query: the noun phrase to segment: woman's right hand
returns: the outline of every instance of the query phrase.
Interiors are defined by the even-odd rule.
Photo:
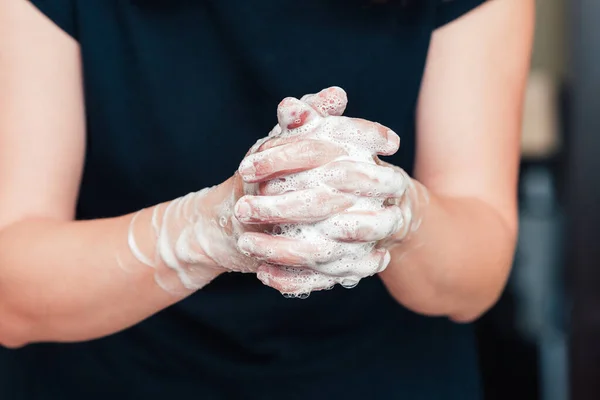
[[[319,167],[344,154],[339,147],[327,142],[318,140],[281,140],[273,134],[277,132],[277,126],[270,135],[258,141],[247,153],[251,154],[260,151],[264,154],[255,178],[252,183],[243,182],[238,172],[222,184],[195,192],[169,202],[157,205],[150,210],[142,210],[132,217],[128,237],[129,250],[138,261],[155,269],[155,281],[165,290],[175,295],[185,295],[204,286],[224,272],[255,272],[263,262],[240,252],[237,240],[246,232],[268,232],[280,221],[277,215],[273,215],[271,220],[267,219],[263,225],[243,224],[234,216],[234,208],[238,200],[245,195],[260,195],[262,185],[275,178]],[[347,196],[340,196],[337,212],[353,206],[353,199]],[[271,158],[265,149],[280,147]],[[310,108],[309,119],[318,112],[318,108]],[[330,96],[322,96],[321,100],[329,104]],[[151,213],[152,217],[139,217],[143,213]],[[319,107],[316,99],[313,107]],[[307,121],[301,117],[300,124]],[[340,93],[329,91],[330,95]],[[296,207],[291,202],[289,207]]]
[[[265,262],[240,251],[238,241],[245,233],[254,232],[269,233],[276,226],[282,223],[305,223],[314,220],[316,209],[306,209],[306,202],[291,196],[277,196],[277,211],[268,216],[261,212],[261,224],[240,222],[235,215],[241,213],[239,199],[246,195],[265,196],[266,185],[275,179],[320,167],[348,154],[345,149],[331,142],[314,137],[308,132],[291,136],[281,136],[281,127],[302,133],[304,124],[310,130],[311,122],[324,117],[342,115],[347,102],[344,91],[336,87],[323,90],[319,94],[305,96],[302,100],[288,98],[281,102],[278,109],[278,123],[269,136],[260,140],[250,149],[239,170],[246,177],[244,182],[238,172],[220,185],[193,193],[153,208],[152,217],[138,218],[134,216],[131,222],[128,241],[130,250],[138,261],[155,268],[155,279],[162,288],[174,294],[185,294],[203,287],[224,272],[255,272]],[[391,154],[397,150],[397,142],[386,137],[387,128],[365,125],[362,135],[349,139],[362,141],[371,137],[377,154]],[[340,191],[322,189],[328,192],[321,194],[327,198],[327,207],[321,209],[325,217],[343,212],[355,204],[357,196],[350,196]],[[138,243],[153,243],[142,250]],[[151,236],[138,239],[141,232]],[[146,227],[138,224],[152,225]]]

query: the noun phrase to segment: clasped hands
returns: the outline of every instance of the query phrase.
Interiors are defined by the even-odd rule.
[[[252,260],[259,280],[283,293],[297,296],[341,284],[346,287],[353,287],[363,278],[383,271],[390,261],[390,247],[403,242],[418,226],[420,219],[414,182],[403,170],[380,160],[377,155],[392,155],[399,149],[400,138],[394,132],[378,123],[342,116],[347,104],[346,94],[341,88],[333,87],[300,99],[286,98],[278,107],[278,123],[267,138],[259,140],[241,163],[237,174],[243,182],[243,196],[237,200],[233,213],[237,223],[243,225],[237,238],[237,249]],[[282,229],[289,233],[296,225],[310,227],[299,235],[281,235]]]
[[[225,182],[153,207],[150,219],[143,209],[131,217],[127,241],[130,252],[140,263],[152,267],[157,284],[168,292],[184,296],[203,287],[224,272],[255,273],[263,283],[291,296],[300,296],[339,284],[352,288],[363,278],[383,271],[390,262],[390,247],[403,242],[420,224],[424,189],[399,168],[381,161],[377,155],[392,155],[398,150],[400,139],[394,132],[378,123],[342,116],[347,103],[346,93],[341,88],[333,87],[300,99],[286,98],[278,106],[278,123],[269,135],[255,144],[241,163],[237,173]]]

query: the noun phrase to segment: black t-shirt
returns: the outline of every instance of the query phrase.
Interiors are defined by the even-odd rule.
[[[414,159],[414,111],[432,31],[480,4],[483,0],[416,0],[407,6],[356,0],[32,0],[34,4],[80,43],[84,68],[88,146],[77,217],[84,219],[121,215],[222,182],[234,172],[249,147],[276,123],[276,105],[285,96],[298,96],[334,85],[344,87],[350,99],[346,114],[378,121],[394,129],[402,137],[402,148],[390,161],[411,172]],[[480,389],[472,327],[412,313],[391,298],[377,277],[366,279],[351,291],[340,287],[313,294],[306,300],[285,299],[278,292],[261,284],[253,275],[227,274],[185,300],[127,330],[99,340],[73,344],[34,344],[19,350],[0,350],[0,399],[106,399],[112,397],[142,399],[357,399],[479,399]]]

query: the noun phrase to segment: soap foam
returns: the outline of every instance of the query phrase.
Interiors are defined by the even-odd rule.
[[[368,197],[359,196],[360,192],[345,194],[353,197],[354,205],[346,211],[356,213],[357,218],[330,218],[320,222],[308,224],[283,224],[276,227],[275,234],[285,237],[305,240],[315,245],[317,250],[308,266],[319,273],[311,273],[299,268],[279,267],[294,275],[295,291],[286,293],[286,297],[305,297],[315,288],[328,288],[338,283],[347,288],[355,287],[361,279],[382,271],[390,261],[389,253],[382,249],[379,253],[384,252],[383,258],[371,256],[377,242],[345,242],[332,239],[341,237],[355,231],[360,225],[360,215],[384,210],[386,199],[375,192],[367,192]],[[329,102],[321,102],[317,109],[321,116],[315,115],[307,117],[305,113],[306,104],[294,99],[285,99],[278,111],[279,125],[271,131],[270,137],[287,137],[299,135],[330,142],[344,149],[347,154],[339,157],[333,161],[344,160],[376,165],[375,157],[382,146],[382,138],[361,132],[364,122],[360,124],[355,119],[334,115],[320,117],[345,109],[345,104],[341,105],[342,95]],[[300,189],[317,188],[331,188],[325,183],[329,178],[344,179],[344,170],[321,167],[294,174],[269,182],[266,189],[278,193],[292,192]],[[372,234],[383,238],[399,228],[398,224],[385,219],[387,215],[382,215],[382,219],[374,228],[379,231]],[[260,271],[259,278],[264,283],[278,279],[275,273]],[[326,207],[307,196],[307,207]],[[381,168],[381,181],[390,180],[388,168]],[[302,100],[313,99],[318,95],[307,95]],[[305,123],[300,125],[302,117],[306,119]],[[287,108],[293,108],[294,112],[288,112]]]
[[[261,267],[261,261],[239,252],[238,241],[247,228],[234,217],[233,210],[237,198],[235,193],[227,200],[209,210],[206,197],[218,187],[208,188],[179,198],[163,206],[154,206],[150,228],[156,244],[151,254],[145,254],[139,246],[134,229],[139,213],[131,219],[128,234],[128,246],[132,254],[139,262],[155,269],[155,281],[166,291],[176,294],[183,294],[201,288],[225,270],[235,272],[258,272],[258,278],[266,284],[281,278],[281,272],[285,273],[290,289],[287,295],[305,298],[314,289],[329,289],[338,283],[347,288],[356,286],[361,278],[372,275],[384,269],[390,261],[389,251],[374,248],[378,242],[352,242],[352,233],[362,226],[361,221],[367,212],[383,210],[387,200],[365,186],[355,193],[340,193],[336,200],[323,201],[322,191],[336,191],[325,182],[349,178],[343,168],[329,167],[325,166],[271,181],[267,186],[279,193],[292,192],[302,189],[323,189],[308,192],[298,210],[299,215],[309,207],[321,207],[322,215],[335,214],[336,208],[345,209],[344,201],[351,197],[353,206],[347,210],[358,214],[339,214],[320,222],[309,224],[284,224],[276,226],[274,234],[309,241],[317,249],[305,265],[313,269],[294,267]],[[248,154],[255,154],[264,143],[273,138],[299,136],[331,142],[343,149],[347,155],[338,157],[335,161],[345,160],[376,165],[374,156],[386,145],[386,138],[365,130],[374,129],[372,123],[341,116],[347,103],[345,92],[338,88],[330,88],[317,94],[304,96],[302,101],[290,98],[283,101],[278,110],[279,123],[268,135],[253,146]],[[399,229],[402,217],[382,213],[380,222],[368,228],[375,231],[368,233],[374,238],[384,237]],[[395,177],[383,168],[378,170],[376,179],[385,185]],[[259,193],[257,184],[244,184],[244,195],[255,195]],[[388,147],[389,152],[395,151],[397,143]],[[362,189],[366,190],[369,197],[363,197]]]

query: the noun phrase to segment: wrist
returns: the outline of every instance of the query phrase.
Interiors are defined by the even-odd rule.
[[[195,238],[206,256],[212,261],[214,266],[221,268],[223,272],[255,272],[258,266],[258,261],[241,253],[238,247],[237,243],[242,233],[248,229],[235,217],[234,208],[238,199],[244,195],[247,188],[237,174],[223,183],[208,190],[199,202],[198,217],[194,224]]]
[[[426,187],[419,182],[411,178],[403,170],[402,172],[405,176],[406,181],[408,182],[406,188],[400,197],[391,198],[386,201],[386,206],[396,206],[399,210],[400,218],[399,229],[386,239],[381,241],[380,246],[389,249],[395,248],[401,246],[405,248],[415,241],[413,240],[426,217],[430,202],[430,195]]]
[[[404,194],[400,199],[400,205],[404,218],[405,228],[395,236],[401,241],[407,241],[412,238],[421,226],[426,215],[430,204],[430,194],[426,187],[416,180],[411,178],[407,174],[406,176],[409,183]]]
[[[206,211],[207,197],[211,195],[212,189],[204,189],[198,192],[189,194],[180,198],[145,209],[127,217],[127,240],[128,254],[119,253],[119,264],[129,272],[140,270],[140,266],[153,273],[156,283],[167,292],[177,296],[185,296],[206,285],[225,271],[207,253],[201,239],[205,232],[200,226],[211,217]]]

